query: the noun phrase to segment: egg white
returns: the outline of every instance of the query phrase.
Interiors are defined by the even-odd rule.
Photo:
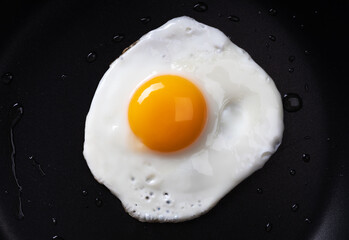
[[[142,221],[178,222],[194,218],[208,211],[226,194],[240,182],[264,164],[280,145],[283,131],[283,115],[281,97],[274,83],[264,70],[256,64],[246,52],[231,42],[221,31],[198,22],[188,17],[181,17],[170,20],[162,26],[146,34],[131,48],[112,63],[100,82],[93,99],[86,121],[84,150],[83,154],[94,177],[118,197],[129,214]],[[154,76],[163,74],[172,74],[182,76],[190,80],[200,88],[206,99],[208,108],[208,119],[204,131],[196,142],[185,150],[169,154],[162,154],[147,149],[133,134],[128,124],[127,113],[130,98],[137,87]]]

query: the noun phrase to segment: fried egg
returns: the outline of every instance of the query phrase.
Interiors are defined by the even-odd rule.
[[[146,34],[133,46],[112,63],[100,82],[94,96],[86,119],[84,148],[83,153],[89,167],[96,180],[106,186],[121,202],[126,211],[132,216],[141,221],[154,222],[177,222],[192,219],[206,213],[223,197],[244,179],[263,166],[281,143],[284,125],[281,97],[271,77],[251,59],[248,53],[231,42],[229,38],[217,29],[198,22],[188,17],[179,17],[169,21],[162,26]]]

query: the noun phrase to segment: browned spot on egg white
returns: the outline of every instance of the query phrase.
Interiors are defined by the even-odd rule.
[[[138,40],[133,43],[128,47],[123,50],[122,53],[123,54],[127,51],[138,43]]]

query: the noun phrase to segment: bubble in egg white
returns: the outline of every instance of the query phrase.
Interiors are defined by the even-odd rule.
[[[249,54],[231,42],[229,38],[217,29],[198,22],[188,17],[180,17],[171,20],[162,26],[146,34],[120,57],[112,63],[99,84],[86,119],[84,150],[84,156],[94,177],[120,199],[126,211],[140,221],[173,222],[185,221],[199,216],[211,209],[221,198],[244,179],[261,167],[277,149],[281,142],[283,130],[283,115],[281,97],[272,79],[252,59]],[[161,154],[147,149],[134,135],[128,123],[127,114],[130,99],[137,86],[155,76],[168,74],[181,76],[193,82],[202,92],[205,98],[208,110],[207,122],[203,132],[194,144],[181,151],[168,154]]]

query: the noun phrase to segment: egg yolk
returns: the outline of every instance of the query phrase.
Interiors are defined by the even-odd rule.
[[[183,77],[172,75],[162,75],[153,78],[146,82],[137,89],[131,98],[128,110],[128,119],[130,127],[134,134],[148,147],[153,150],[161,152],[173,152],[184,148],[192,144],[199,136],[205,125],[207,117],[207,111],[206,102],[202,93],[193,83]]]

